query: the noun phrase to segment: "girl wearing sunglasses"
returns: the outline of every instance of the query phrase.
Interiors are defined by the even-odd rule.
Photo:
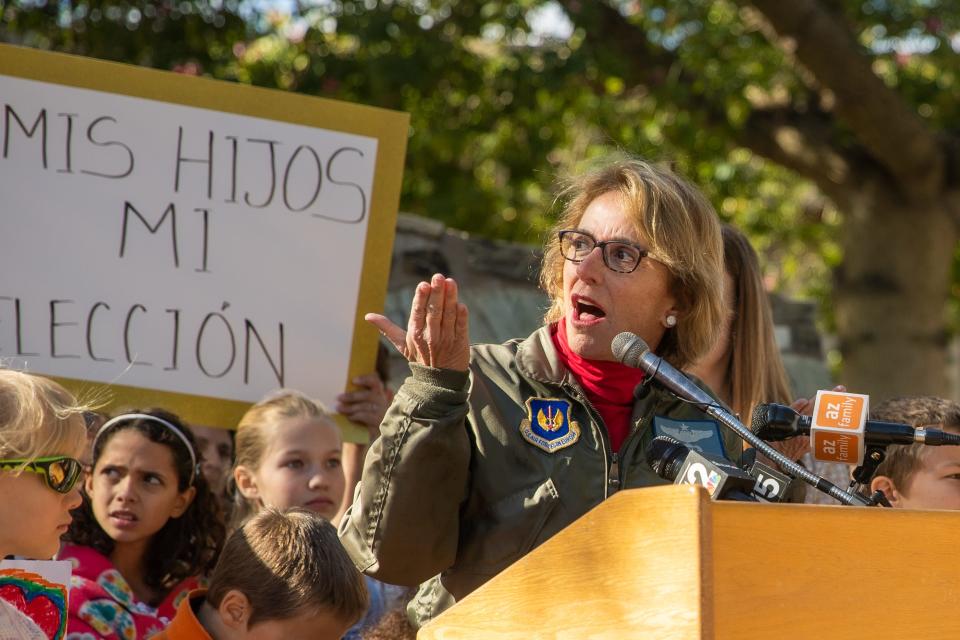
[[[71,521],[70,510],[78,506],[81,500],[77,483],[82,474],[82,467],[76,459],[81,455],[86,442],[83,411],[71,394],[58,384],[42,377],[0,368],[0,558],[13,555],[34,559],[49,559],[58,551],[61,535],[65,533]]]
[[[68,633],[94,637],[133,640],[148,637],[163,629],[173,617],[179,600],[198,585],[198,577],[211,572],[224,538],[224,528],[216,502],[202,474],[198,472],[201,461],[193,434],[175,415],[156,409],[120,415],[104,423],[93,437],[93,467],[84,484],[84,501],[66,538],[72,543],[65,546],[59,557],[71,560],[74,566],[69,602]]]

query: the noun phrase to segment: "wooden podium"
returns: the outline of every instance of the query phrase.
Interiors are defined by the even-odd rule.
[[[725,502],[712,502],[702,489],[685,485],[621,491],[455,605],[419,631],[418,639],[483,638],[559,638],[724,639],[799,638],[817,640],[960,638],[960,512]]]

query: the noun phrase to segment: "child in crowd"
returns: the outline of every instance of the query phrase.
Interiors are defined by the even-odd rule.
[[[296,508],[285,512],[265,507],[228,538],[211,578],[209,590],[196,592],[180,603],[176,616],[166,631],[154,637],[158,640],[235,640],[259,638],[294,638],[339,639],[367,608],[367,595],[363,580],[340,544],[333,526],[311,511]]]
[[[233,522],[236,526],[264,506],[286,509],[293,507],[302,507],[315,512],[328,520],[333,520],[339,508],[344,489],[344,477],[341,465],[341,439],[339,429],[331,417],[320,404],[296,391],[282,390],[267,397],[247,411],[241,419],[236,432],[236,459],[234,474],[236,489]]]
[[[163,629],[173,616],[179,600],[198,585],[198,577],[212,570],[225,533],[216,504],[198,467],[200,461],[192,433],[175,415],[158,409],[120,415],[102,424],[93,440],[93,471],[86,477],[84,502],[68,532],[69,544],[59,556],[74,563],[69,599],[68,638],[100,638],[144,639]]]
[[[83,411],[73,396],[57,383],[42,377],[0,368],[0,559],[10,554],[33,559],[50,559],[59,549],[61,535],[66,532],[71,520],[70,510],[78,506],[81,500],[77,484],[82,475],[82,466],[78,459],[83,454],[86,442]]]
[[[941,446],[933,447],[916,444],[888,446],[885,460],[879,466],[871,482],[871,492],[882,490],[892,507],[918,509],[943,509],[960,510],[960,446]],[[904,423],[914,427],[932,427],[956,433],[960,431],[960,404],[945,399],[927,396],[897,398],[881,403],[871,411],[871,420]]]
[[[191,425],[190,429],[194,434],[197,444],[197,448],[203,460],[201,470],[206,478],[212,492],[218,496],[224,493],[228,479],[232,473],[234,444],[232,430],[213,426]]]
[[[340,430],[321,404],[296,391],[280,390],[254,406],[242,417],[236,433],[236,461],[234,479],[237,490],[233,521],[236,526],[263,507],[287,508],[304,507],[331,521],[337,515],[344,492],[345,479],[341,464],[342,446]],[[349,630],[346,638],[359,638],[360,630],[373,624],[380,618],[388,604],[386,585],[367,578],[367,586],[370,593],[370,608],[357,626]]]
[[[202,458],[201,471],[205,477],[212,493],[218,501],[225,516],[225,520],[229,521],[229,514],[230,502],[227,490],[228,482],[232,474],[234,447],[234,439],[232,430],[213,426],[205,426],[192,424],[190,428],[194,435],[197,443],[197,450]]]

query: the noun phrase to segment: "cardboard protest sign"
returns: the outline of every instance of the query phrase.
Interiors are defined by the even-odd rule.
[[[192,422],[232,427],[248,405],[279,386],[298,389],[332,407],[350,378],[373,370],[377,334],[362,321],[364,312],[383,309],[408,126],[407,114],[310,97],[57,54],[0,45],[0,357],[5,365],[65,380],[73,389],[105,382],[116,390],[115,405],[168,407]]]

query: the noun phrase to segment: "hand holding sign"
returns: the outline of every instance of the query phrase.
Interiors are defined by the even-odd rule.
[[[467,307],[458,301],[458,290],[455,280],[436,273],[429,283],[421,281],[416,288],[406,331],[381,314],[366,314],[365,319],[375,325],[408,361],[436,368],[467,371],[470,360]]]
[[[353,379],[353,383],[358,387],[354,390],[340,394],[337,398],[336,411],[351,421],[366,426],[371,440],[375,439],[379,434],[379,426],[385,414],[392,396],[376,373],[369,373]]]

